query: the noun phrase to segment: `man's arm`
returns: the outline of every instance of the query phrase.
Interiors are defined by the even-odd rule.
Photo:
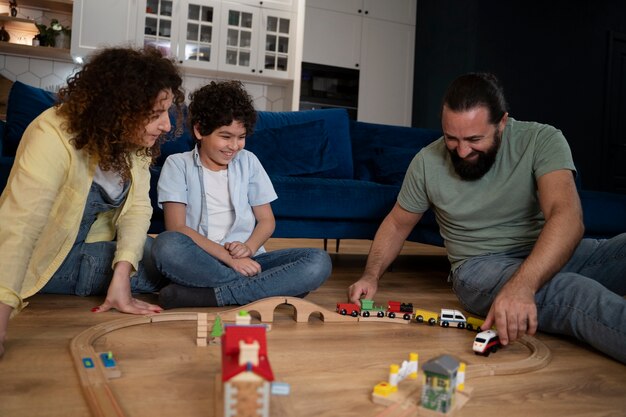
[[[488,329],[495,323],[501,342],[505,345],[525,334],[535,334],[537,327],[537,310],[534,297],[537,291],[557,273],[568,261],[583,236],[584,230],[581,205],[571,170],[558,170],[539,177],[537,181],[539,202],[545,217],[546,222],[532,251],[520,267],[495,298],[483,326]]]
[[[386,217],[379,228],[376,234],[369,252],[365,269],[360,279],[349,287],[348,292],[348,299],[352,302],[357,303],[361,297],[372,299],[376,292],[379,280],[387,268],[400,252],[407,237],[422,217],[422,213],[413,213],[405,210],[397,203]]]

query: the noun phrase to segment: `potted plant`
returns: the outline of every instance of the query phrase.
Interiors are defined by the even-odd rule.
[[[39,40],[40,46],[48,46],[69,49],[70,45],[71,29],[60,24],[57,19],[52,19],[49,26],[42,24],[36,24],[39,31]]]

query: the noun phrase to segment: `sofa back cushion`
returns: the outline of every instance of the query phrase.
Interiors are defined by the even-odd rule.
[[[351,179],[353,175],[352,147],[350,139],[349,120],[346,109],[324,109],[320,110],[276,112],[259,111],[255,132],[247,139],[246,148],[257,155],[266,170],[270,173],[277,175],[302,176],[314,176],[324,178],[336,178]]]
[[[27,126],[41,113],[56,103],[56,94],[39,88],[30,86],[19,81],[16,81],[11,88],[9,95],[6,119],[6,126],[4,130],[3,143],[2,151],[4,156],[14,156],[22,136]]]
[[[377,124],[354,121],[350,121],[350,126],[354,163],[354,178],[386,184],[401,184],[410,163],[414,156],[424,147],[440,137],[443,133],[438,130]]]

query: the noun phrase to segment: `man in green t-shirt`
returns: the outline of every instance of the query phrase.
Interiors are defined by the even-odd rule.
[[[363,276],[348,289],[348,298],[354,303],[363,297],[371,299],[377,291],[378,281],[399,252],[406,238],[428,208],[434,210],[452,267],[451,277],[456,295],[469,312],[486,316],[484,328],[495,326],[504,345],[526,334],[533,334],[538,330],[575,336],[626,364],[626,253],[626,233],[608,240],[583,239],[582,209],[574,181],[575,169],[568,144],[560,131],[548,125],[518,121],[509,116],[503,92],[496,78],[489,73],[465,74],[452,82],[445,94],[441,113],[443,137],[421,150],[410,164],[396,204],[380,226],[373,243]]]

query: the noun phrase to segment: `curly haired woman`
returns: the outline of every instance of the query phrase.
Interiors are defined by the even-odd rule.
[[[266,252],[262,246],[274,231],[275,221],[270,204],[277,197],[270,179],[255,155],[244,149],[246,136],[251,134],[256,121],[256,114],[250,97],[238,80],[208,84],[192,94],[189,109],[190,126],[196,139],[196,148],[190,151],[169,156],[162,169],[158,185],[158,199],[164,210],[166,231],[158,236],[152,249],[155,265],[172,283],[160,291],[159,302],[163,308],[235,305],[242,305],[269,296],[302,296],[323,284],[330,274],[332,267],[329,255],[325,251],[311,248],[295,248]]]
[[[157,292],[166,282],[151,264],[149,257],[152,241],[146,237],[152,211],[149,196],[149,165],[159,152],[160,138],[171,129],[168,110],[174,103],[178,108],[185,98],[181,88],[182,80],[175,65],[154,49],[109,48],[96,53],[85,66],[68,80],[67,86],[60,90],[57,104],[40,115],[28,126],[20,142],[7,185],[0,198],[0,266],[0,357],[3,353],[9,317],[25,307],[24,299],[39,292],[87,296],[106,294],[105,302],[91,311],[103,312],[114,308],[124,313],[143,314],[161,311],[161,307],[133,298],[132,292]]]

